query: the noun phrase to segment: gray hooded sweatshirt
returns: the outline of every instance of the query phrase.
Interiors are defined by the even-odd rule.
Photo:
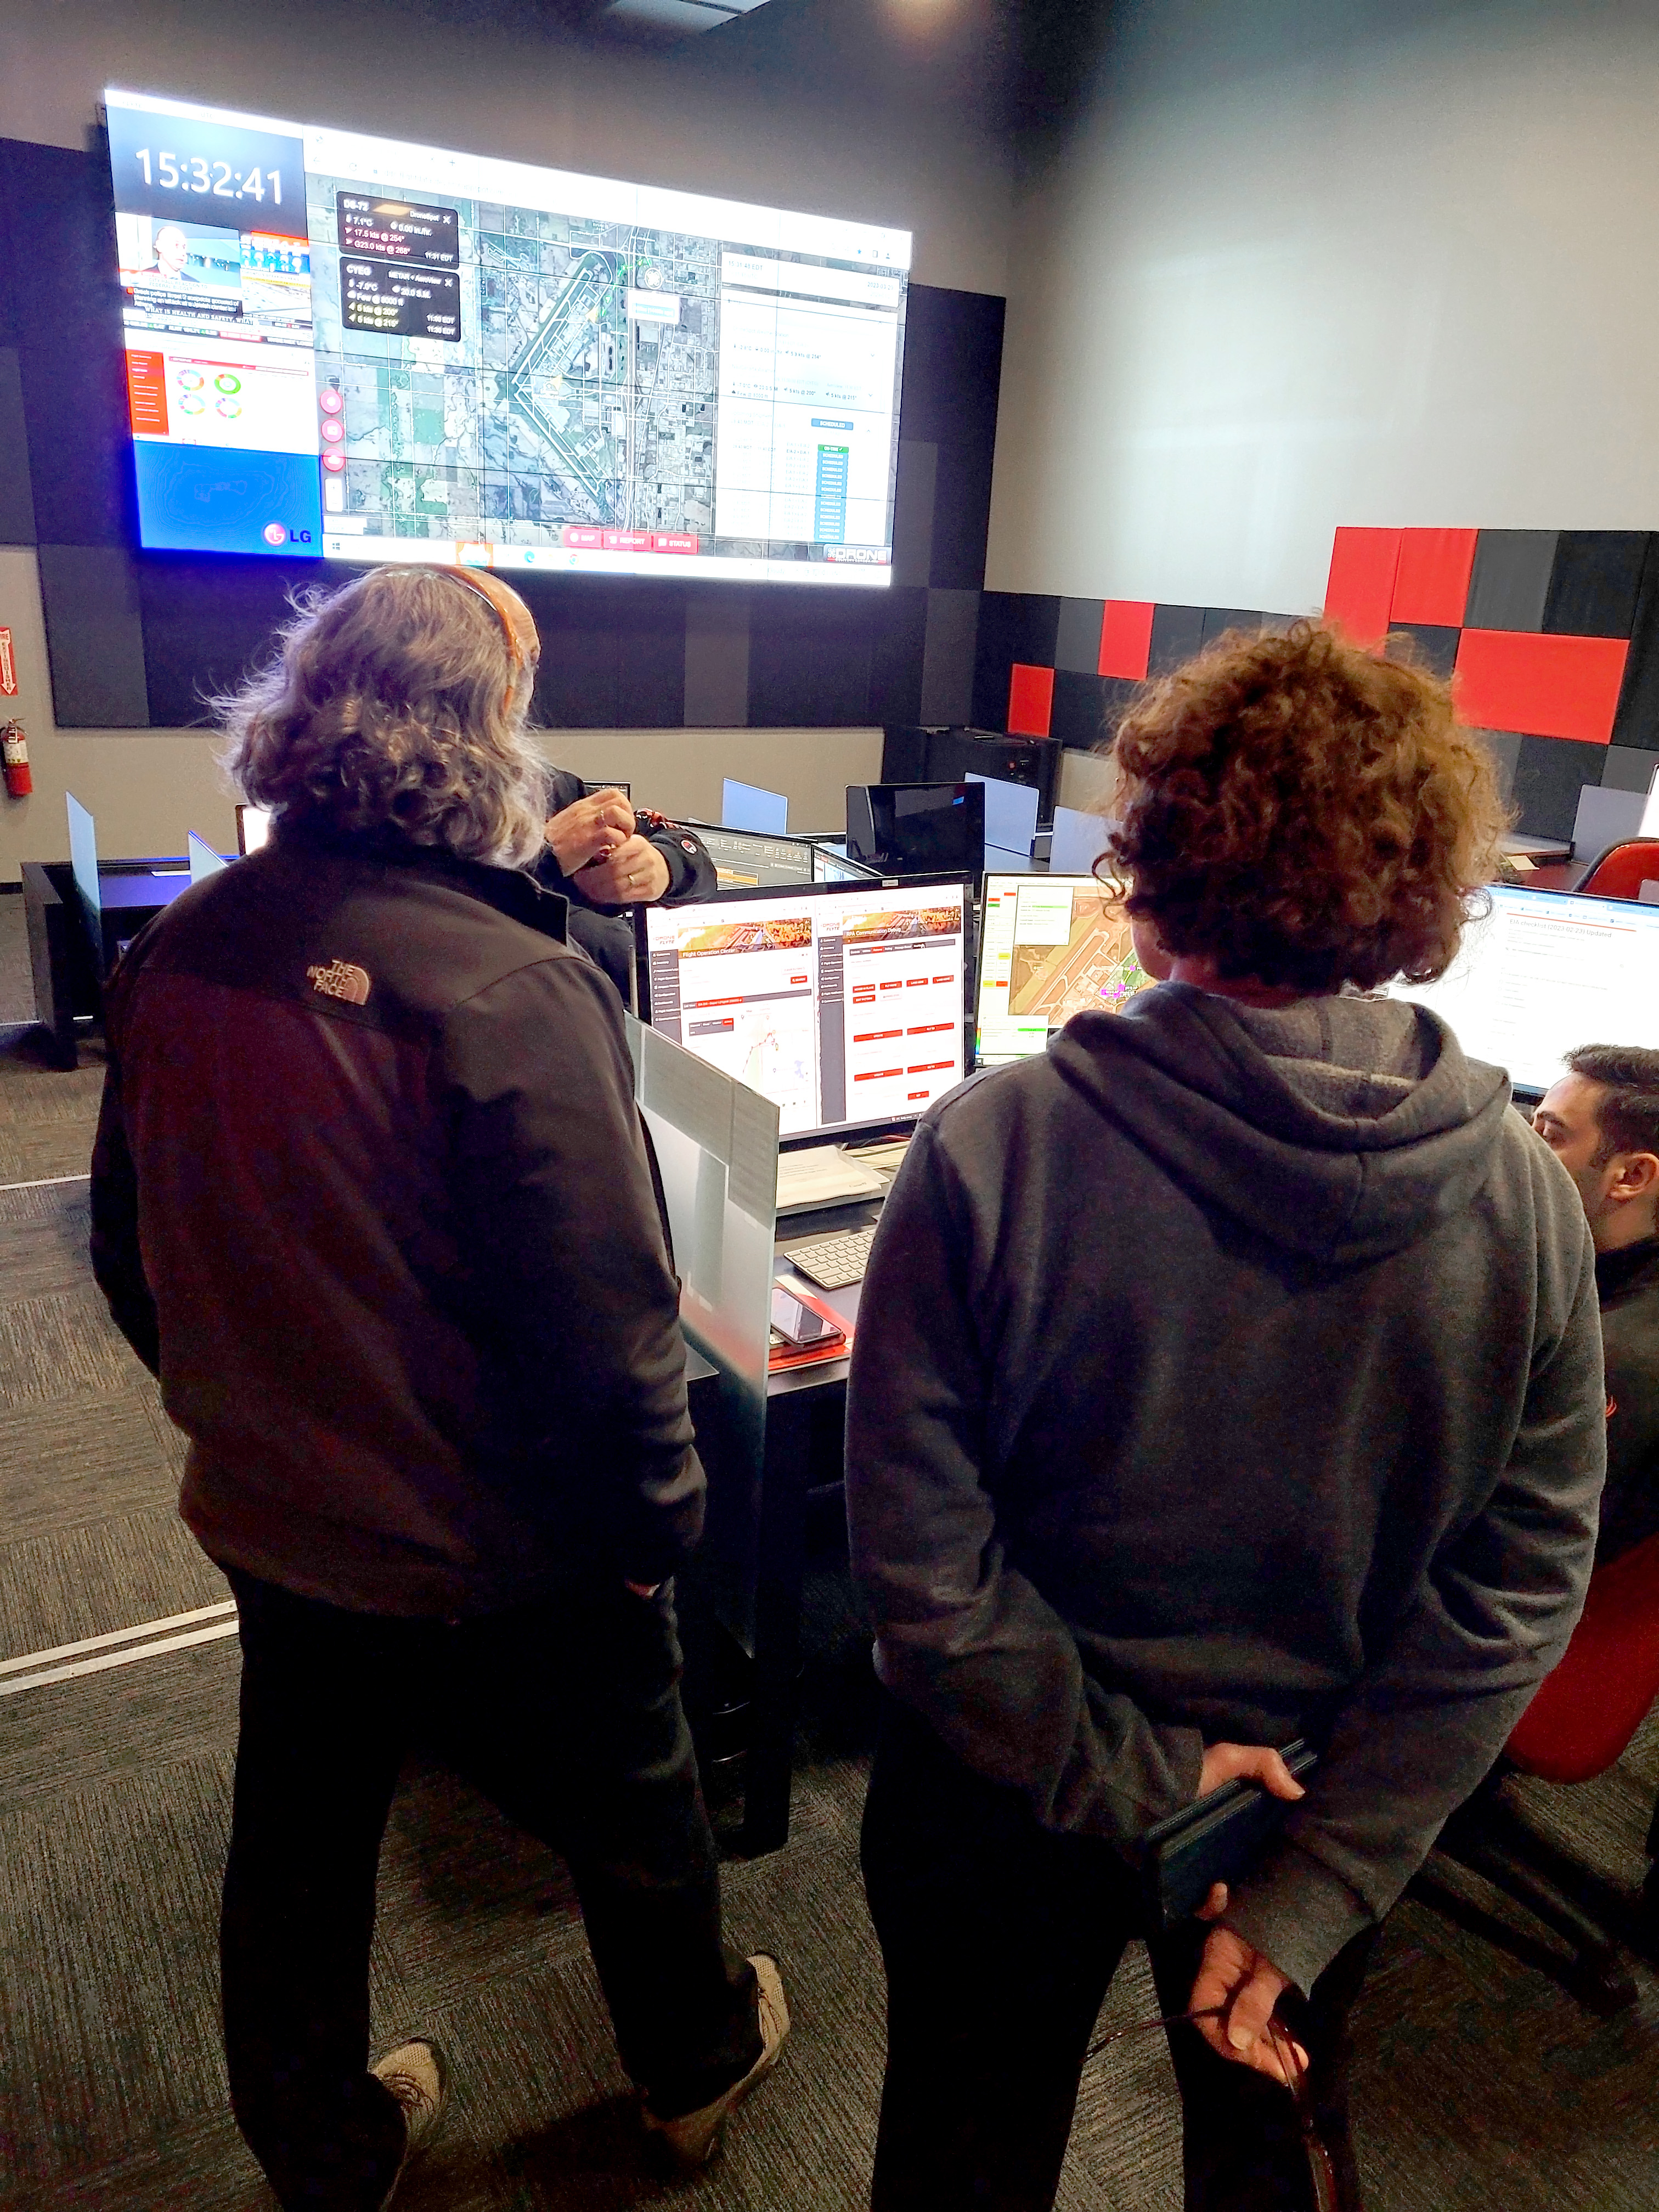
[[[1042,1823],[1130,1847],[1148,1825],[1194,1801],[1205,1743],[1316,1741],[1322,1760],[1268,1858],[1235,1891],[1226,1922],[1306,1990],[1345,1942],[1385,1912],[1493,1759],[1577,1624],[1591,1563],[1606,1443],[1594,1251],[1576,1188],[1510,1104],[1504,1075],[1468,1059],[1437,1016],[1402,1004],[1326,997],[1271,1012],[1170,983],[1141,994],[1123,1014],[1078,1017],[1042,1059],[975,1078],[925,1115],[885,1207],[867,1274],[849,1391],[848,1496],[854,1569],[874,1613],[879,1675],[972,1770],[1022,1792]]]

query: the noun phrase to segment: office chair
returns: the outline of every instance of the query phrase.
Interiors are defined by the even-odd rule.
[[[1626,1953],[1632,1949],[1659,1962],[1659,1829],[1658,1808],[1645,1841],[1650,1866],[1641,1893],[1634,1897],[1577,1862],[1529,1827],[1502,1793],[1504,1777],[1516,1772],[1570,1786],[1595,1778],[1620,1756],[1659,1692],[1659,1535],[1595,1571],[1583,1615],[1562,1661],[1540,1687],[1492,1772],[1445,1826],[1436,1851],[1484,1877],[1568,1947],[1566,1954],[1511,1927],[1445,1883],[1429,1863],[1411,1886],[1412,1893],[1452,1920],[1540,1970],[1598,2015],[1608,2016],[1636,2001]]]
[[[1644,881],[1659,882],[1659,839],[1640,837],[1620,842],[1601,853],[1573,887],[1575,892],[1638,901]]]

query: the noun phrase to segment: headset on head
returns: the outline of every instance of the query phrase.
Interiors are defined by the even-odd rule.
[[[539,656],[539,638],[529,611],[517,593],[490,572],[441,563],[438,570],[483,599],[492,608],[501,624],[513,672],[503,702],[504,709],[510,709],[519,681],[528,670],[532,678]]]

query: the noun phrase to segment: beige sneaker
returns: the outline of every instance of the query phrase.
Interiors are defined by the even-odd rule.
[[[645,2130],[664,2145],[677,2166],[691,2170],[707,2164],[719,2150],[726,2117],[775,2064],[791,2023],[777,1961],[768,1954],[757,1954],[749,1959],[757,1978],[757,2017],[763,2037],[763,2051],[749,2071],[709,2104],[690,2113],[665,2121],[642,2107]]]
[[[381,2212],[390,2205],[410,2158],[430,2142],[440,2124],[447,2098],[448,2069],[440,2047],[429,2039],[418,2039],[393,2049],[369,2069],[392,2093],[403,2112],[406,2131],[405,2149],[396,2176],[381,2203]]]

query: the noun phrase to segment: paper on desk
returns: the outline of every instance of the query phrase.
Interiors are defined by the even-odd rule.
[[[826,1146],[781,1153],[778,1162],[777,1201],[780,1208],[833,1203],[852,1199],[882,1195],[887,1185],[874,1170],[850,1158],[840,1147]]]

